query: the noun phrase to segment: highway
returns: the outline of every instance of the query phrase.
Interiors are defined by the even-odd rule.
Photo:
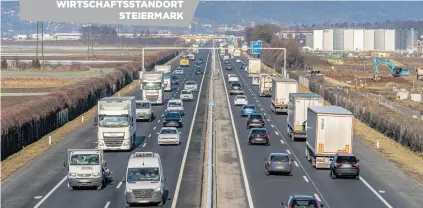
[[[125,207],[124,193],[125,185],[121,182],[125,174],[130,152],[105,152],[105,160],[112,173],[113,182],[100,191],[94,190],[77,190],[71,191],[67,185],[66,178],[67,173],[63,163],[66,158],[67,148],[96,148],[97,134],[97,128],[93,126],[93,120],[91,119],[73,134],[68,136],[52,148],[10,177],[2,183],[2,207],[67,208],[81,207],[98,208],[108,207],[112,208]],[[162,115],[167,105],[152,106],[157,118],[151,122],[137,122],[137,148],[132,151],[150,151],[159,153],[162,160],[165,175],[167,179],[165,189],[167,200],[164,207],[187,207],[180,203],[190,204],[197,203],[190,201],[201,200],[192,198],[202,192],[197,189],[201,185],[201,181],[189,184],[189,178],[197,167],[202,168],[202,157],[198,157],[201,148],[205,122],[198,122],[194,119],[201,119],[206,117],[208,85],[210,66],[209,51],[201,50],[198,56],[206,61],[203,65],[207,71],[202,75],[195,75],[193,64],[189,68],[184,70],[184,75],[178,75],[179,83],[171,92],[165,92],[165,103],[172,98],[179,98],[179,94],[183,88],[183,84],[187,81],[197,81],[199,91],[194,93],[194,100],[185,102],[185,115],[183,119],[183,127],[178,131],[181,131],[181,146],[158,146],[157,141],[157,133],[162,126]],[[138,100],[141,96],[140,89],[136,89],[133,94]],[[175,193],[179,193],[179,188],[184,191],[178,197],[178,201],[174,199]],[[178,61],[172,63],[174,69],[178,65]],[[195,145],[189,147],[190,141],[195,141]],[[182,169],[186,174],[182,175]]]
[[[391,164],[379,156],[372,150],[356,139],[354,140],[353,151],[360,159],[361,171],[361,178],[359,182],[353,179],[331,179],[328,170],[315,170],[305,158],[305,142],[295,142],[286,139],[287,115],[274,115],[270,110],[271,101],[270,97],[259,97],[258,86],[252,86],[251,81],[247,76],[246,72],[240,70],[241,63],[236,63],[235,60],[231,60],[233,66],[235,66],[233,70],[226,70],[222,66],[222,75],[229,73],[237,74],[250,104],[255,104],[257,111],[265,116],[265,126],[270,131],[271,146],[265,146],[247,145],[247,136],[249,131],[246,127],[246,119],[240,116],[240,107],[234,106],[233,101],[235,95],[230,96],[227,90],[229,100],[236,133],[235,139],[238,140],[242,156],[246,174],[244,178],[245,186],[249,186],[246,195],[252,202],[251,206],[259,208],[270,207],[279,207],[281,202],[286,203],[290,195],[314,195],[325,207],[342,208],[370,207],[374,208],[393,207],[421,207],[422,201],[421,197],[422,187],[417,184]],[[265,175],[264,167],[265,159],[273,152],[279,152],[288,153],[294,160],[293,176]],[[229,84],[226,80],[226,88],[229,90]],[[244,57],[243,62],[249,63]],[[220,64],[224,64],[222,59]]]

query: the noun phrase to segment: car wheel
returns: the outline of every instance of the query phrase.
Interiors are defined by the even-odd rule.
[[[332,179],[336,179],[336,175],[332,172],[334,171],[332,169],[330,174]]]
[[[251,141],[248,141],[248,145],[251,145],[252,144]]]
[[[163,197],[162,195],[161,200],[158,204],[158,207],[163,207],[164,205],[164,195]]]
[[[360,180],[360,176],[358,174],[355,178],[356,180]]]
[[[269,142],[265,144],[267,145],[265,146],[270,146],[270,142]]]
[[[103,183],[95,188],[98,190],[102,190],[103,184]]]
[[[291,172],[287,175],[292,176],[293,176],[293,173]]]
[[[265,173],[268,177],[270,175],[269,171],[266,169],[265,168]]]

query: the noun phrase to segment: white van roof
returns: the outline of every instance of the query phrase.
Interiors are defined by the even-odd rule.
[[[159,167],[160,165],[160,157],[158,153],[148,152],[134,152],[130,157],[128,163],[128,168],[133,168],[152,167]]]

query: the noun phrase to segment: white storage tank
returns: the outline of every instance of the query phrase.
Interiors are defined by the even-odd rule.
[[[364,30],[360,29],[356,29],[358,30],[354,30],[353,35],[354,40],[353,47],[354,50],[358,50],[360,51],[364,49]]]
[[[323,50],[323,30],[314,30],[313,33],[313,46],[314,50]]]
[[[378,51],[385,51],[385,30],[381,29],[377,30],[375,30],[374,35],[374,49]]]
[[[396,30],[395,33],[395,40],[396,38],[395,44],[396,50],[403,51],[407,50],[406,49],[406,41],[407,31],[405,30]]]
[[[374,48],[375,42],[374,36],[375,32],[375,30],[364,30],[364,50],[367,51],[372,51],[376,48]]]
[[[401,91],[397,93],[397,97],[401,100],[403,100],[408,99],[409,93],[407,92]]]
[[[410,99],[413,101],[418,102],[422,102],[422,95],[420,94],[410,94]]]
[[[345,50],[344,49],[344,30],[342,29],[337,29],[333,30],[333,49],[339,51]]]
[[[385,30],[385,51],[395,51],[396,38],[395,37],[395,30]]]
[[[332,30],[323,30],[323,50],[326,51],[333,51],[334,49],[334,31]]]
[[[344,45],[343,47],[345,51],[353,51],[355,50],[354,45],[354,30],[350,29],[345,29],[344,32],[344,38],[343,36]]]

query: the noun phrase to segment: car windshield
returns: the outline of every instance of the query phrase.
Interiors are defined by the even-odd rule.
[[[155,82],[153,83],[143,83],[143,90],[160,90],[162,87],[162,83],[160,82]]]
[[[177,131],[174,129],[162,129],[160,133],[161,134],[177,134]]]
[[[339,163],[355,163],[357,162],[356,157],[352,156],[338,156],[337,161]]]
[[[278,155],[274,154],[276,155],[271,155],[270,160],[276,162],[289,162],[289,156],[285,155]]]
[[[175,80],[179,79],[175,76],[172,76],[173,81],[174,80]]]
[[[182,68],[177,68],[176,70],[180,71],[184,70]]]
[[[249,106],[245,105],[244,108],[245,109],[250,109],[254,110],[256,108],[253,106]]]
[[[250,133],[255,134],[267,134],[267,131],[265,130],[252,130],[252,132]]]
[[[170,107],[180,107],[181,106],[181,102],[180,102],[172,101],[174,102],[169,102],[168,105]]]
[[[293,208],[317,208],[317,205],[315,201],[311,200],[294,200],[293,203]]]
[[[246,99],[246,97],[244,96],[237,96],[236,99]]]
[[[232,87],[236,87],[240,88],[242,86],[239,84],[232,84]]]
[[[129,168],[127,174],[127,180],[130,184],[132,182],[143,181],[160,181],[159,168]]]
[[[124,127],[129,126],[129,119],[128,115],[99,115],[98,119],[98,123],[99,127]]]
[[[186,85],[195,85],[195,82],[186,82],[185,86]]]
[[[181,94],[191,94],[191,92],[189,91],[182,91]]]
[[[170,113],[166,113],[165,117],[168,118],[180,118],[180,114],[177,112],[168,112]]]
[[[139,109],[149,109],[150,107],[150,103],[143,102],[141,103],[136,103],[136,108]]]
[[[97,154],[72,154],[70,164],[73,165],[99,165],[99,155]]]
[[[262,115],[260,114],[254,114],[250,115],[250,118],[253,119],[258,119],[262,118]]]

